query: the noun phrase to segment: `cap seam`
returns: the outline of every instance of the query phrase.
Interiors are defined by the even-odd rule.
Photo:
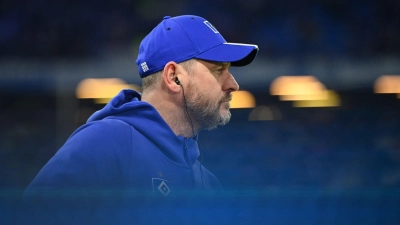
[[[186,28],[180,23],[179,22],[174,20],[174,22],[176,22],[184,31],[186,35],[190,38],[191,42],[196,44],[196,48],[197,52],[198,52],[200,48],[198,44],[192,36],[193,35],[190,35]]]

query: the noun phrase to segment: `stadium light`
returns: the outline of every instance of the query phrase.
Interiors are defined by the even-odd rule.
[[[89,78],[81,81],[78,85],[76,89],[76,97],[79,99],[94,99],[96,103],[101,104],[105,104],[122,90],[125,89],[132,89],[140,91],[140,86],[133,84],[128,84],[121,79],[117,78],[100,78],[102,79],[94,78]]]
[[[379,77],[378,77],[375,82],[374,85],[374,93],[383,94],[400,94],[400,75],[383,75]]]
[[[273,81],[271,85],[270,91],[271,95],[278,95],[281,101],[286,101],[311,100],[324,100],[328,98],[326,91],[326,87],[313,76],[280,76]]]
[[[230,103],[230,108],[254,108],[256,104],[255,98],[254,97],[250,92],[243,90],[239,91],[232,92],[232,99]]]
[[[277,78],[273,81],[271,85],[270,90],[271,95],[278,95],[281,101],[293,101],[293,107],[332,107],[340,105],[340,98],[336,92],[327,89],[318,79],[313,76],[307,75],[309,76],[281,76]]]
[[[328,97],[325,99],[321,99],[309,100],[303,101],[305,100],[295,101],[293,102],[293,106],[296,107],[335,107],[340,106],[341,101],[339,95],[334,91],[330,90],[326,90],[324,94]]]

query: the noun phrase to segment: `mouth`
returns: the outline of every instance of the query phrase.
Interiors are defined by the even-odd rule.
[[[230,108],[230,102],[232,99],[232,94],[228,94],[230,95],[227,95],[221,99],[220,103],[220,107],[221,105],[225,110],[229,110]]]
[[[221,103],[228,102],[230,102],[232,99],[232,94],[230,94],[221,99]]]

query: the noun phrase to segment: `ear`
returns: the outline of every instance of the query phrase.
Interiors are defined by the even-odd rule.
[[[176,83],[176,78],[180,79],[181,75],[181,70],[180,65],[172,61],[170,62],[169,62],[165,65],[162,76],[165,84],[168,89],[173,92],[176,93],[181,91],[181,86]]]

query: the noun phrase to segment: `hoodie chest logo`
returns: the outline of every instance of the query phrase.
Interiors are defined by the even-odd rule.
[[[152,178],[153,194],[153,196],[162,196],[166,197],[171,194],[170,182],[166,180],[158,178]],[[160,176],[162,176],[161,174]]]

